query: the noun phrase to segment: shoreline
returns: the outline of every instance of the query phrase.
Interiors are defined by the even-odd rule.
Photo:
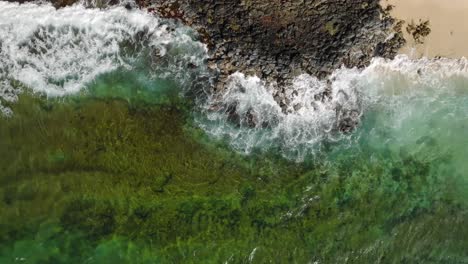
[[[393,5],[394,7],[390,14],[397,19],[404,20],[403,29],[404,35],[407,42],[399,51],[400,54],[406,54],[414,58],[427,57],[431,58],[436,57],[458,58],[463,57],[468,57],[468,27],[465,26],[466,17],[468,17],[468,1],[462,0],[441,1],[437,0],[382,0],[382,6]],[[423,44],[417,44],[411,36],[406,32],[406,28],[411,21],[417,24],[421,21],[429,20],[429,26],[431,33],[425,38]]]

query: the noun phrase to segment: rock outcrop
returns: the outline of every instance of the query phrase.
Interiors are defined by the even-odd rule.
[[[176,19],[198,31],[201,39],[209,48],[209,57],[208,65],[215,74],[216,81],[210,92],[216,97],[222,95],[231,74],[238,71],[248,75],[256,75],[273,87],[273,97],[285,114],[289,113],[286,109],[297,109],[290,102],[287,92],[288,86],[296,76],[306,73],[324,80],[338,67],[366,67],[374,56],[393,58],[399,49],[405,42],[401,29],[402,23],[389,16],[389,8],[385,9],[380,5],[380,0],[202,0],[136,0],[136,2],[124,2],[117,0],[83,0],[91,6],[100,7],[116,4],[124,5],[128,9],[141,7],[162,17]],[[336,129],[343,132],[349,132],[358,124],[360,115],[359,109],[346,109],[339,107],[336,110],[338,119]],[[234,121],[245,117],[235,117],[236,105],[227,105],[221,100],[212,103],[214,111],[225,111]],[[314,100],[325,102],[333,98],[328,88]],[[72,4],[76,0],[51,0],[56,7]],[[248,123],[252,126],[257,126],[255,113],[249,112]],[[196,67],[196,65],[187,65],[187,67]]]
[[[140,6],[149,7],[160,15],[179,19],[198,30],[205,42],[209,45],[211,57],[210,66],[220,69],[220,89],[225,76],[237,71],[256,75],[270,82],[286,83],[293,77],[302,73],[306,73],[323,78],[342,65],[349,67],[362,67],[368,64],[374,55],[390,58],[394,57],[397,51],[405,42],[402,36],[400,24],[388,15],[388,11],[381,7],[378,0],[203,0],[146,0],[149,2],[139,2]]]
[[[270,82],[284,83],[303,72],[322,78],[343,65],[350,67],[365,67],[375,55],[392,59],[405,42],[401,28],[402,24],[391,17],[388,10],[383,9],[379,0],[202,0],[137,0],[128,2],[128,8],[139,6],[164,17],[177,19],[194,28],[200,33],[201,38],[210,48],[210,67],[220,69],[220,79],[238,70],[247,74],[254,74]],[[118,4],[125,4],[125,0],[83,0],[91,6],[102,7]],[[57,8],[74,4],[78,0],[49,0]],[[30,0],[8,0],[19,2],[27,2]]]
[[[296,109],[288,95],[288,88],[294,77],[306,73],[324,80],[336,69],[343,66],[363,68],[376,56],[393,58],[401,46],[405,44],[401,28],[403,24],[389,16],[391,6],[384,10],[379,0],[203,0],[148,0],[139,3],[162,16],[179,19],[198,30],[203,41],[208,44],[210,51],[209,65],[219,73],[214,90],[215,95],[222,95],[231,74],[238,71],[248,75],[256,75],[273,87],[273,97],[285,114],[289,113],[288,109]],[[337,121],[334,130],[346,133],[352,132],[359,122],[361,109],[350,109],[339,107],[336,110]],[[236,104],[226,104],[220,99],[213,108],[226,113],[234,123],[242,124],[239,120],[247,120],[250,127],[262,125],[256,123],[256,113],[249,111],[247,116],[238,116]],[[315,99],[326,103],[331,101],[331,86]]]

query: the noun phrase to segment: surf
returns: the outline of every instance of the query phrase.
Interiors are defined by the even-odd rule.
[[[466,122],[468,66],[467,59],[412,59],[402,54],[391,60],[376,58],[364,69],[339,68],[324,80],[305,74],[296,77],[287,85],[282,86],[238,72],[228,77],[225,89],[214,94],[211,85],[216,73],[207,69],[206,61],[209,56],[206,46],[198,40],[196,32],[185,26],[139,9],[128,10],[123,4],[99,9],[80,3],[59,10],[48,4],[29,3],[23,4],[0,2],[0,35],[1,39],[0,60],[0,109],[4,115],[14,115],[9,106],[20,98],[20,94],[25,91],[47,97],[64,97],[80,93],[92,93],[113,98],[115,93],[128,94],[137,86],[143,97],[149,98],[146,92],[159,89],[168,80],[173,83],[168,89],[176,89],[180,97],[194,97],[196,102],[193,110],[195,123],[214,139],[226,141],[231,148],[246,155],[256,152],[277,152],[286,158],[300,162],[317,156],[332,145],[337,145],[341,148],[362,144],[362,139],[375,136],[372,132],[384,127],[400,139],[402,145],[408,143],[408,130],[415,134],[413,140],[443,129],[440,117],[453,129],[457,123]],[[459,135],[467,132],[465,127],[452,132]],[[158,93],[149,100],[156,100],[162,93]],[[420,129],[436,123],[434,128]],[[376,141],[389,140],[383,136]]]
[[[13,102],[18,100],[18,94],[27,91],[49,97],[61,97],[77,93],[87,89],[98,77],[117,70],[142,72],[145,79],[168,78],[168,76],[182,85],[189,81],[191,72],[184,70],[187,65],[202,66],[207,55],[205,45],[195,40],[193,31],[172,21],[161,19],[147,12],[138,9],[128,10],[123,6],[114,6],[103,9],[86,8],[82,3],[56,10],[51,4],[28,3],[24,4],[0,2],[0,48],[0,99],[4,114],[11,114],[11,110],[5,106],[5,102]]]

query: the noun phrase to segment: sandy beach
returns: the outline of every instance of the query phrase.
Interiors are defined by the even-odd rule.
[[[468,0],[383,0],[383,6],[390,4],[395,6],[391,13],[395,17],[407,21],[404,25],[404,30],[408,43],[400,52],[417,57],[425,56],[429,57],[440,56],[454,58],[465,56],[468,57],[468,26],[465,25],[468,20]],[[413,21],[417,24],[421,20],[429,20],[431,32],[429,36],[425,38],[424,44],[416,44],[414,40],[407,34],[405,29],[407,25]]]

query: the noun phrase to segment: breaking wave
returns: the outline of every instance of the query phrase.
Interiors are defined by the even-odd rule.
[[[130,11],[122,6],[116,6],[105,9],[91,9],[79,4],[57,10],[49,4],[20,4],[0,1],[0,110],[8,114],[12,112],[4,104],[17,100],[17,96],[24,88],[49,96],[62,96],[78,92],[100,75],[119,69],[146,71],[150,77],[170,77],[181,82],[188,82],[191,72],[179,70],[190,64],[196,68],[203,65],[206,58],[206,48],[202,43],[195,41],[191,30],[167,20],[160,19],[149,13],[136,9]]]
[[[25,90],[51,97],[72,94],[82,91],[100,76],[117,70],[138,72],[150,79],[168,78],[196,97],[201,95],[208,100],[200,100],[197,111],[203,114],[195,119],[197,124],[213,137],[226,140],[237,151],[248,154],[257,151],[278,150],[284,157],[300,161],[335,143],[358,141],[363,132],[369,140],[388,140],[388,133],[393,133],[394,138],[408,139],[412,137],[399,137],[402,133],[418,131],[415,139],[441,129],[442,125],[438,126],[438,120],[445,120],[451,124],[468,122],[468,61],[464,59],[423,59],[413,60],[403,55],[391,60],[376,58],[365,70],[340,68],[324,81],[305,74],[295,78],[290,85],[282,87],[267,83],[259,78],[238,73],[231,75],[223,93],[210,94],[210,88],[194,85],[198,79],[211,79],[206,66],[207,52],[205,45],[196,40],[194,32],[186,27],[138,9],[128,10],[121,5],[99,9],[85,7],[106,5],[94,0],[57,10],[49,4],[21,4],[0,2],[0,91],[0,111],[5,115],[13,114],[8,106],[18,100],[18,94]],[[385,126],[386,136],[374,137],[375,130]],[[459,134],[463,134],[467,128],[457,127]],[[460,144],[467,140],[460,138]],[[209,82],[200,82],[207,86]]]
[[[455,108],[462,112],[457,114],[457,118],[466,122],[468,118],[468,61],[464,58],[456,60],[452,59],[425,59],[412,60],[403,54],[392,60],[377,58],[372,61],[371,65],[362,70],[342,68],[336,71],[326,80],[320,80],[307,74],[296,77],[290,86],[280,88],[268,85],[259,78],[236,73],[231,76],[225,93],[206,106],[207,118],[199,120],[199,125],[214,137],[227,139],[231,146],[239,151],[248,154],[256,150],[279,149],[283,156],[300,161],[310,154],[315,154],[325,147],[337,142],[350,142],[358,140],[367,117],[376,113],[384,113],[386,117],[374,125],[386,127],[388,133],[415,130],[416,126],[423,127],[434,123],[436,118],[448,119],[448,116],[431,115],[430,112],[445,110],[454,115]],[[278,90],[283,91],[278,96]],[[420,119],[414,120],[418,115]],[[386,140],[384,136],[380,140]]]

